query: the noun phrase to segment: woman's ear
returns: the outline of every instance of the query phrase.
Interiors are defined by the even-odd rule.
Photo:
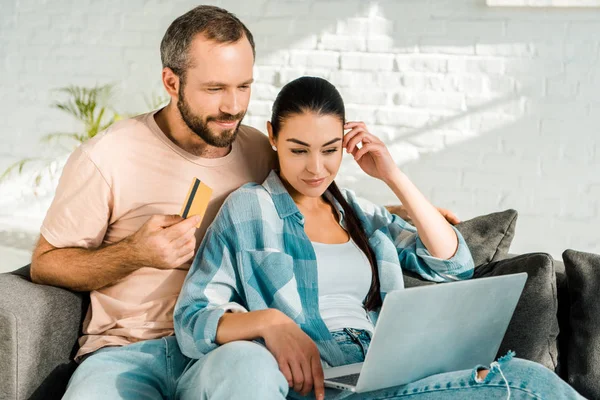
[[[272,147],[275,146],[276,148],[276,144],[273,135],[273,129],[272,125],[270,121],[267,121],[267,130],[269,138],[269,141]]]

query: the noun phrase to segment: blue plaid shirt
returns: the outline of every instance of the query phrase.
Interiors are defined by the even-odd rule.
[[[183,353],[192,358],[198,358],[218,347],[215,341],[218,321],[225,312],[243,312],[276,308],[294,320],[317,345],[322,359],[332,367],[346,364],[344,355],[320,316],[318,300],[318,277],[316,256],[312,245],[304,230],[304,218],[274,170],[262,185],[252,183],[244,185],[229,196],[206,233],[185,281],[174,312],[174,321],[176,336]],[[455,230],[459,241],[458,250],[452,258],[444,260],[432,256],[421,241],[415,228],[396,215],[390,214],[385,208],[356,197],[352,191],[342,190],[343,195],[357,215],[366,233],[375,255],[379,274],[382,300],[387,292],[404,288],[401,266],[429,280],[439,282],[471,278],[473,273],[473,259],[461,234]],[[340,204],[327,192],[326,196],[339,211],[344,226],[344,212]],[[371,312],[371,320],[376,321],[378,312]]]

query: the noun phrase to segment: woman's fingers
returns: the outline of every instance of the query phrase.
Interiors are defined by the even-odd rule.
[[[366,124],[362,121],[349,121],[344,125],[344,129],[351,129],[355,127],[361,127],[366,130],[367,129]]]
[[[357,148],[358,143],[363,142],[363,146],[365,143],[365,141],[367,133],[363,131],[355,135],[349,140],[347,144],[346,149],[348,153],[352,153],[353,152],[355,148]]]
[[[324,375],[322,366],[320,360],[320,356],[318,352],[316,356],[311,357],[311,365],[314,391],[316,399],[320,400],[324,399]]]
[[[378,137],[372,134],[365,129],[361,127],[357,127],[350,131],[344,136],[343,145],[346,149],[348,153],[353,153],[358,144],[358,143],[362,142],[362,146],[368,143],[383,143]]]
[[[313,379],[312,366],[309,359],[303,359],[301,365],[304,377],[304,381],[303,386],[300,392],[304,396],[309,393],[313,386]]]
[[[343,146],[346,147],[347,142],[356,134],[362,131],[368,132],[368,130],[364,122],[348,122],[344,125],[343,129],[346,130],[351,130],[345,134],[343,140]]]
[[[342,145],[343,147],[347,147],[349,141],[357,135],[361,133],[362,132],[366,132],[366,130],[361,128],[354,128],[345,134],[343,138]]]
[[[292,388],[297,392],[300,393],[303,387],[304,381],[305,380],[304,375],[302,369],[298,360],[290,360],[290,363],[289,363],[292,374],[293,380],[293,384]]]
[[[282,361],[284,362],[279,362],[279,368],[282,373],[286,379],[289,387],[293,387],[294,384],[293,377],[290,367],[287,361]]]
[[[359,149],[353,153],[354,159],[358,162],[364,155],[377,149],[378,145],[374,143],[369,143],[364,145]]]

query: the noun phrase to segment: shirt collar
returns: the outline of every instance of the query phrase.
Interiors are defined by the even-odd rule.
[[[302,224],[304,223],[304,217],[288,192],[276,171],[272,170],[262,185],[270,195],[280,218],[283,219],[296,214]],[[344,211],[341,205],[333,196],[329,191],[325,191],[325,196],[334,206],[340,216],[340,224],[344,219]]]

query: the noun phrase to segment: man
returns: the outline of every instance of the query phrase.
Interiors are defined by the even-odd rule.
[[[40,239],[32,259],[31,275],[34,282],[90,292],[90,306],[84,322],[76,360],[81,363],[69,383],[65,398],[197,398],[201,395],[218,397],[223,384],[230,376],[217,376],[180,353],[173,334],[173,309],[197,246],[226,196],[245,182],[263,182],[271,168],[274,155],[264,134],[241,124],[249,103],[255,53],[253,35],[234,15],[217,7],[199,6],[178,18],[169,27],[161,43],[162,82],[171,99],[166,108],[117,123],[81,146],[73,153],[64,169],[55,197],[42,226]],[[185,219],[177,216],[191,182],[195,176],[214,190],[199,230],[196,217]],[[244,393],[227,395],[242,398],[261,398],[262,386],[250,381]]]

